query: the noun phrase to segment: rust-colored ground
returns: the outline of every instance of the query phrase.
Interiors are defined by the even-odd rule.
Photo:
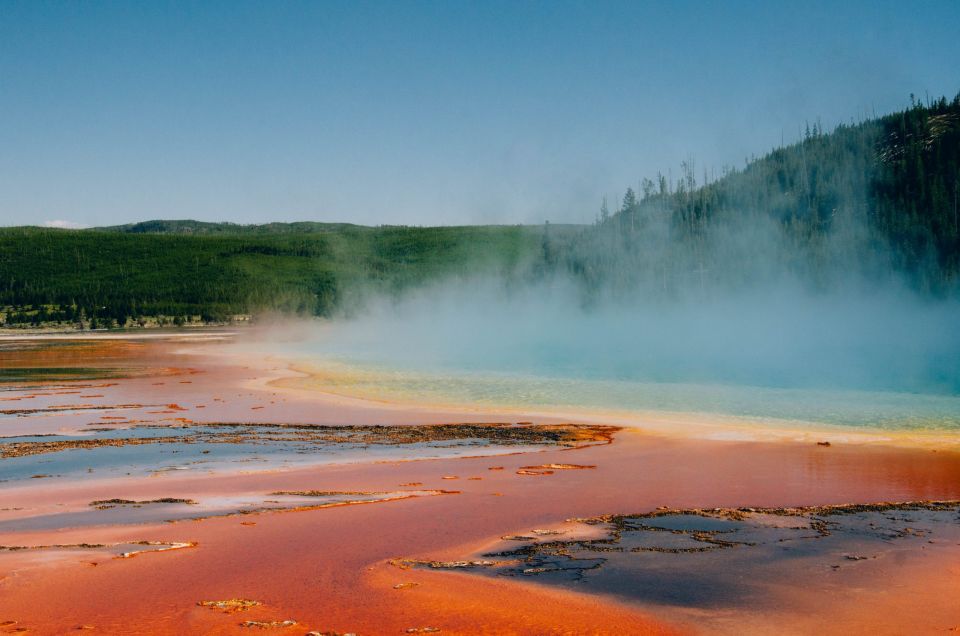
[[[837,503],[960,498],[960,455],[952,451],[873,446],[707,441],[669,438],[623,429],[611,444],[491,457],[326,466],[273,472],[197,474],[83,480],[38,479],[0,484],[0,520],[14,519],[25,510],[87,510],[91,501],[118,498],[142,501],[168,497],[198,500],[223,495],[309,490],[394,491],[406,488],[456,490],[457,494],[303,511],[222,517],[165,524],[86,527],[0,534],[0,545],[103,544],[137,541],[196,542],[195,547],[117,559],[104,548],[0,552],[0,633],[63,634],[85,626],[106,634],[210,634],[251,633],[243,621],[297,621],[296,626],[268,628],[268,633],[319,633],[398,634],[435,627],[445,634],[628,634],[715,631],[769,633],[913,633],[960,629],[960,546],[937,546],[935,559],[919,551],[893,564],[881,564],[842,595],[818,595],[818,580],[787,581],[769,592],[778,610],[757,612],[702,609],[703,622],[693,613],[680,614],[512,578],[420,569],[403,570],[388,563],[393,557],[456,560],[481,551],[501,536],[552,526],[568,518],[670,508],[802,506]],[[178,404],[176,412],[129,416],[159,423],[170,420],[397,424],[490,421],[485,414],[403,412],[326,401],[250,385],[282,367],[263,362],[247,368],[195,354],[183,357],[170,352],[183,344],[120,342],[86,346],[76,364],[93,367],[99,354],[117,366],[164,370],[110,383],[77,381],[90,404]],[[5,418],[0,434],[81,429],[100,420],[101,412]],[[32,407],[78,402],[76,394],[25,397],[19,401]],[[233,599],[253,599],[261,604],[235,613],[197,603]],[[820,608],[814,616],[789,611],[800,602]],[[587,469],[529,470],[551,464],[595,467]]]

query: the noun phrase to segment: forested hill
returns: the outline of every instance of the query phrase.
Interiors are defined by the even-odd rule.
[[[223,320],[232,315],[274,311],[307,315],[328,315],[360,306],[370,294],[395,294],[452,276],[490,275],[528,282],[561,275],[575,280],[587,299],[601,295],[661,296],[725,293],[732,289],[798,282],[816,290],[838,288],[850,280],[884,282],[895,279],[931,296],[956,293],[960,270],[960,96],[912,106],[905,111],[824,132],[818,124],[808,129],[803,139],[713,178],[701,177],[692,162],[683,165],[680,179],[645,179],[611,211],[605,203],[594,226],[365,227],[347,224],[303,223],[248,225],[186,221],[156,221],[88,230],[0,228],[0,320],[9,325],[65,321],[86,326],[128,324],[130,319],[163,316],[171,320]]]
[[[397,227],[368,227],[339,224],[300,223],[245,226],[178,221],[155,221],[127,226],[81,230],[44,229],[32,227],[0,228],[0,312],[7,325],[61,321],[91,325],[118,325],[143,316],[171,321],[224,321],[237,314],[276,312],[305,315],[328,315],[360,304],[368,294],[394,293],[446,277],[475,275],[508,276],[528,270],[539,254],[543,229],[535,226]],[[560,226],[552,230],[559,236],[579,231],[578,227]]]
[[[808,128],[801,142],[777,149],[713,180],[698,174],[692,162],[683,165],[680,179],[673,183],[662,175],[641,181],[639,193],[630,188],[616,210],[602,206],[596,229],[578,238],[573,245],[552,252],[557,263],[581,279],[587,289],[644,290],[654,293],[671,293],[681,289],[717,290],[790,278],[819,289],[856,276],[862,280],[883,282],[894,277],[923,292],[939,294],[956,289],[960,267],[960,227],[957,208],[960,195],[960,94],[951,101],[942,99],[876,119],[840,126],[828,134],[818,125]]]

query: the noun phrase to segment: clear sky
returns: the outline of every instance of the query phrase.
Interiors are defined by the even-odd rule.
[[[38,224],[56,220],[93,226],[168,217],[245,222],[309,220],[420,224],[501,223],[593,220],[603,195],[618,199],[626,187],[660,170],[677,172],[680,161],[693,157],[698,171],[737,164],[797,135],[805,121],[840,122],[901,108],[911,93],[954,96],[960,89],[960,2],[532,2],[78,2],[4,1],[0,3],[0,224]]]

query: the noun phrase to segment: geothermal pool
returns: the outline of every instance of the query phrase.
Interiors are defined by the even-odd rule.
[[[952,434],[960,431],[960,335],[956,330],[960,306],[954,301],[928,302],[893,293],[816,296],[797,291],[690,302],[618,305],[611,302],[584,309],[564,290],[526,294],[466,286],[423,291],[422,296],[367,309],[361,316],[321,323],[282,324],[264,330],[262,340],[237,345],[239,351],[294,361],[311,377],[297,386],[368,399],[437,405],[616,414],[643,424],[651,412],[685,413],[733,418],[741,424],[784,429],[839,428],[864,431]]]

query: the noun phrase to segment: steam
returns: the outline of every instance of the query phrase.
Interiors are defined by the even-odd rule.
[[[834,388],[960,394],[960,304],[955,300],[931,300],[904,288],[862,289],[815,294],[799,285],[747,289],[710,297],[650,298],[635,296],[584,305],[579,287],[569,280],[510,288],[497,281],[462,280],[428,288],[397,300],[380,299],[358,318],[338,321],[318,345],[327,355],[436,372],[463,370],[573,378],[709,384],[733,384],[785,388]]]
[[[910,277],[894,269],[890,254],[857,205],[838,205],[829,221],[829,230],[814,240],[801,243],[768,213],[731,212],[682,235],[666,209],[653,200],[631,217],[618,216],[575,237],[544,228],[542,264],[527,264],[509,275],[452,279],[396,297],[375,299],[349,319],[338,319],[319,346],[327,355],[442,373],[463,370],[566,378],[793,388],[866,390],[960,394],[960,303],[957,294],[920,291]]]
[[[868,220],[866,172],[858,166],[840,166],[821,182],[816,205],[806,191],[806,167],[793,166],[794,185],[770,186],[772,177],[758,166],[698,189],[691,164],[677,189],[647,181],[643,202],[626,196],[622,212],[578,233],[544,226],[541,254],[510,272],[449,279],[397,295],[369,298],[316,337],[316,351],[324,355],[439,373],[465,371],[654,383],[960,394],[960,296],[937,267],[935,256],[912,255],[910,264],[892,250]],[[714,201],[711,214],[701,213],[707,199]]]

